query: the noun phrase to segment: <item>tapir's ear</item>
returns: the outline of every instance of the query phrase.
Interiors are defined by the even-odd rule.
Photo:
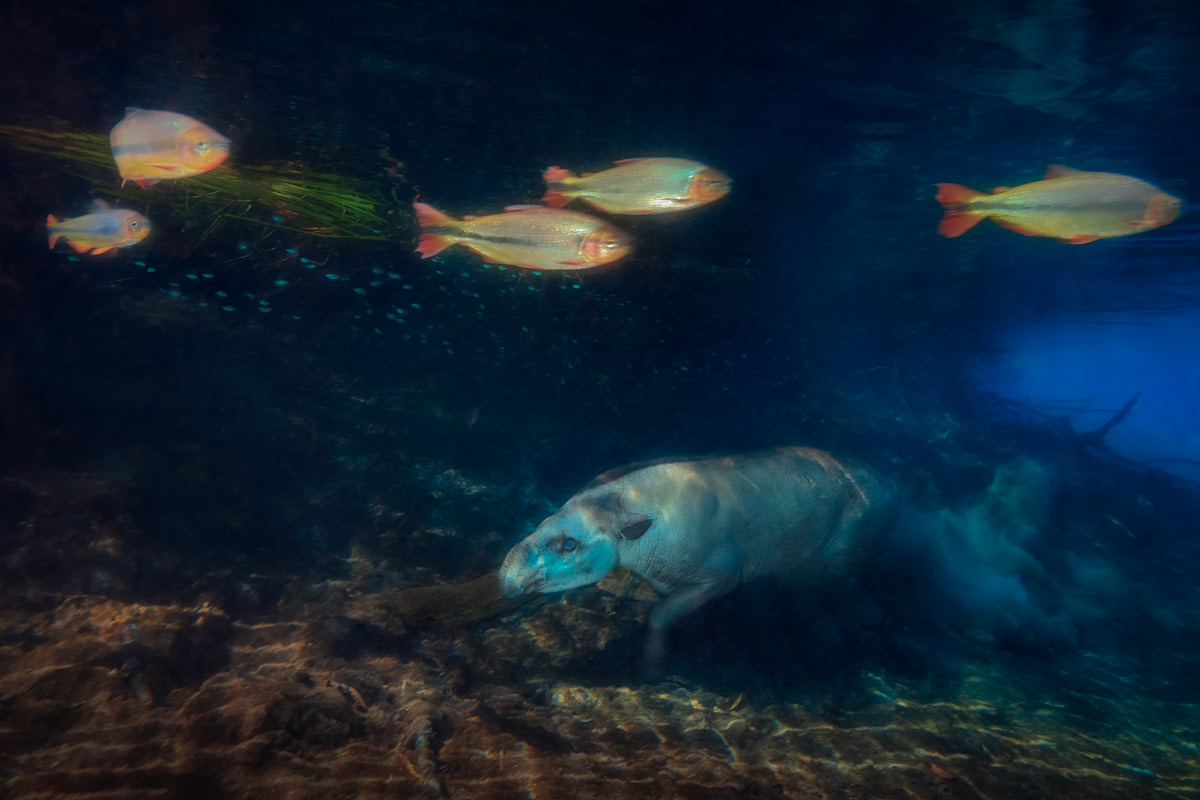
[[[642,520],[627,525],[621,529],[619,534],[622,539],[633,541],[641,537],[651,526],[653,522],[653,518],[647,517]]]
[[[603,497],[592,499],[593,507],[605,517],[605,528],[613,535],[626,540],[636,540],[646,533],[651,526],[653,518],[641,513],[626,510],[623,506],[621,496],[615,492]]]

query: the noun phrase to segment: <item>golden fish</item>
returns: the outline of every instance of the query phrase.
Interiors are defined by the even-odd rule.
[[[419,201],[413,205],[422,231],[416,251],[427,258],[452,245],[460,244],[480,254],[486,262],[549,270],[575,270],[599,266],[616,261],[631,253],[631,240],[625,233],[604,222],[581,213],[530,205],[509,206],[504,209],[506,213],[456,220]]]
[[[173,112],[126,108],[126,117],[111,130],[110,139],[113,156],[123,183],[132,180],[144,188],[160,180],[185,178],[210,170],[222,163],[229,155],[229,140],[208,126],[190,117]]]
[[[1163,226],[1179,217],[1182,201],[1139,179],[1119,174],[1081,171],[1058,165],[1050,165],[1043,180],[1012,188],[999,186],[989,195],[955,184],[939,183],[936,198],[946,211],[939,225],[939,233],[947,237],[957,237],[985,218],[990,218],[1001,226],[1025,235],[1056,238],[1069,244],[1084,244],[1103,238],[1119,237]]]
[[[614,214],[659,214],[686,210],[715,201],[729,193],[732,181],[723,173],[694,161],[675,158],[637,158],[617,161],[614,167],[595,174],[586,173],[579,178],[559,166],[549,167],[543,174],[548,189],[542,200],[551,207],[561,207],[572,199],[580,199],[606,212]]]
[[[47,224],[49,246],[52,250],[59,238],[65,239],[74,250],[81,253],[90,251],[94,254],[101,254],[116,248],[128,247],[146,238],[150,231],[149,219],[132,210],[111,208],[101,200],[96,200],[93,205],[95,209],[93,213],[60,221],[53,215],[48,215]]]

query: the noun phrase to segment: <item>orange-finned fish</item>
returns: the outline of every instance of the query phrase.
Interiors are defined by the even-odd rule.
[[[173,112],[126,108],[126,117],[111,130],[110,139],[113,156],[123,183],[132,180],[144,188],[161,180],[184,178],[210,170],[222,163],[229,155],[229,140],[208,126],[190,117]]]
[[[116,248],[128,247],[146,238],[150,231],[150,221],[138,212],[125,209],[114,209],[98,199],[93,202],[94,212],[82,216],[60,221],[53,215],[48,215],[47,224],[49,247],[53,249],[58,239],[63,238],[76,251],[82,253],[102,254]]]
[[[508,206],[504,213],[456,220],[419,201],[413,205],[422,231],[416,251],[427,258],[452,245],[460,244],[480,254],[486,262],[549,270],[578,270],[611,263],[629,255],[632,240],[625,233],[602,221],[581,213],[530,205]]]
[[[1179,217],[1182,201],[1141,180],[1120,174],[1081,171],[1058,165],[1049,165],[1044,179],[1012,188],[999,186],[989,195],[955,184],[939,183],[936,198],[946,211],[939,225],[939,233],[947,237],[957,237],[985,218],[990,218],[1001,226],[1025,235],[1056,238],[1069,244],[1084,244],[1103,238],[1119,237],[1163,226]]]
[[[723,173],[699,163],[685,159],[656,157],[619,160],[610,169],[577,177],[567,170],[557,166],[550,167],[542,174],[548,189],[542,200],[549,206],[561,207],[572,199],[580,199],[606,212],[614,214],[660,214],[686,210],[718,200],[729,193],[732,181]]]

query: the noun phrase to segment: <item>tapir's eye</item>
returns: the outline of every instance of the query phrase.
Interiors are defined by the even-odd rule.
[[[577,547],[577,542],[574,538],[568,537],[563,539],[560,545],[561,552],[573,552]]]

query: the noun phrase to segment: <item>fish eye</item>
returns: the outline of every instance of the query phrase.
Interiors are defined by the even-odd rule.
[[[136,230],[140,225],[139,221],[134,220],[129,223],[130,230],[131,229],[132,229]]]
[[[578,543],[577,540],[571,537],[565,537],[560,544],[560,550],[565,553],[573,552],[577,547]]]
[[[210,146],[209,140],[201,140],[195,144],[195,149],[200,152],[204,152],[208,150]]]

